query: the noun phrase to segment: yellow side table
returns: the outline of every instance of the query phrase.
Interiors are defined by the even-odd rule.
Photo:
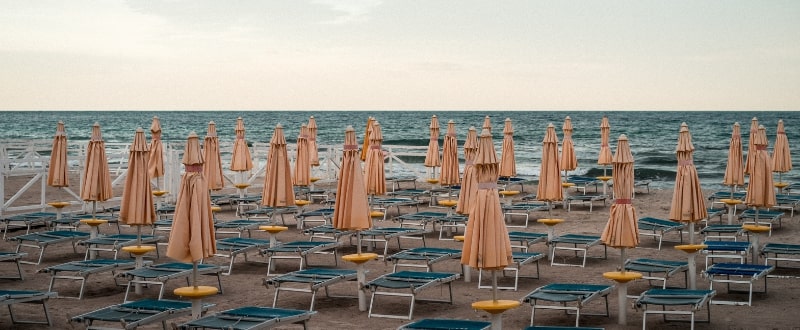
[[[614,177],[608,176],[598,176],[597,179],[603,181],[603,195],[607,195],[607,191],[608,181],[612,179]]]
[[[747,224],[742,226],[743,229],[753,234],[753,245],[752,254],[753,254],[751,262],[753,264],[759,264],[759,236],[766,232],[770,232],[771,228],[768,226],[751,224]]]
[[[208,296],[217,294],[218,290],[216,287],[206,286],[190,286],[188,287],[183,287],[177,288],[172,292],[176,295],[190,300],[192,304],[192,319],[197,319],[201,317],[202,311],[202,299]]]
[[[239,194],[240,198],[244,198],[246,195],[246,191],[250,184],[246,183],[238,183],[233,185],[236,187],[239,192]]]
[[[80,222],[89,226],[90,226],[90,238],[95,238],[99,235],[99,230],[98,226],[108,223],[109,220],[92,218],[93,219],[84,219],[80,220]],[[97,252],[93,250],[89,250],[89,259],[95,259],[97,255]]]
[[[130,253],[134,255],[135,259],[135,269],[143,268],[143,258],[144,254],[146,254],[156,250],[156,246],[149,246],[137,245],[135,246],[128,246],[122,247],[122,251]],[[135,292],[137,295],[142,293],[141,290],[141,284],[136,282],[135,287]],[[135,279],[139,279],[138,277]]]
[[[379,256],[375,253],[358,253],[356,254],[351,254],[343,256],[342,255],[342,259],[346,261],[355,263],[357,266],[358,299],[359,307],[359,311],[363,312],[367,311],[366,294],[364,290],[365,278],[365,274],[364,263],[375,259]]]
[[[62,209],[65,207],[70,205],[70,202],[57,201],[56,202],[52,202],[46,203],[50,206],[56,209],[56,220],[60,220],[62,217]]]
[[[555,226],[559,224],[564,222],[564,219],[543,218],[536,221],[543,224],[548,227],[548,246],[550,241],[554,238],[555,234],[554,235]],[[548,259],[552,260],[553,253],[552,249],[548,247]]]
[[[627,300],[628,282],[641,279],[643,275],[637,272],[621,271],[617,271],[613,272],[607,272],[603,273],[603,277],[617,282],[618,302],[619,309],[618,316],[618,325],[627,325],[627,318],[626,314],[628,305]]]
[[[780,194],[784,193],[781,191],[788,186],[789,186],[789,183],[785,182],[775,182],[774,185],[778,190],[778,193]]]
[[[462,265],[462,269],[464,276],[464,282],[468,283],[471,282],[471,267],[468,265]],[[465,239],[465,235],[455,235],[457,236],[453,236],[453,240],[457,242],[461,242],[463,243]]]
[[[520,306],[520,302],[516,300],[488,300],[484,301],[480,301],[472,303],[473,309],[485,311],[491,315],[492,329],[502,329],[502,314],[508,310],[519,307]]]
[[[502,196],[504,200],[507,205],[511,205],[513,197],[521,193],[519,192],[521,191],[511,190],[502,190],[497,192]]]
[[[696,264],[695,260],[697,252],[698,252],[706,248],[708,246],[701,244],[688,244],[684,245],[679,245],[675,246],[675,249],[682,251],[688,254],[688,269],[689,279],[688,287],[693,290],[696,289]]]
[[[728,208],[728,225],[732,225],[735,212],[736,206],[743,203],[743,201],[742,200],[734,199],[721,199],[720,201],[724,203],[725,203]]]
[[[566,204],[568,203],[569,189],[570,188],[575,186],[575,183],[569,182],[562,182],[563,194],[563,203],[562,208],[566,210],[568,205]]]

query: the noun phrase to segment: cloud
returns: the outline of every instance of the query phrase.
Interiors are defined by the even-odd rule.
[[[313,0],[312,3],[328,7],[330,10],[339,13],[336,17],[331,20],[321,22],[325,24],[345,24],[365,21],[369,19],[368,14],[373,10],[382,4],[383,0]]]

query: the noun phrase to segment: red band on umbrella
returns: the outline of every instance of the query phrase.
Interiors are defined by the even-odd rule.
[[[344,145],[343,150],[358,150],[358,145]]]
[[[781,134],[785,135],[786,133],[784,131],[780,131],[778,132],[777,133],[777,134]]]
[[[616,199],[615,202],[615,204],[631,204],[631,199]]]
[[[466,160],[465,165],[474,165],[474,160]]]
[[[497,183],[495,182],[487,182],[483,183],[478,183],[478,189],[497,189]]]
[[[186,172],[202,172],[203,170],[203,166],[201,165],[185,165],[185,168]]]
[[[767,146],[763,145],[756,145],[756,149],[759,150],[766,150],[767,148]]]
[[[691,165],[693,164],[693,161],[691,160],[683,160],[678,162],[680,166]]]
[[[448,133],[446,134],[447,136],[456,137],[456,134],[454,133]]]
[[[381,148],[381,146],[379,145],[373,145],[375,146],[370,146],[370,149],[376,149],[380,150]]]
[[[601,147],[609,147],[609,144],[601,144]]]
[[[430,141],[438,141],[438,138],[430,138]]]
[[[308,135],[304,134],[299,136],[302,138],[304,138],[308,139]]]

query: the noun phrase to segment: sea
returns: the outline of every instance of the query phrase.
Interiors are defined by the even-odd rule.
[[[244,118],[247,142],[268,142],[277,124],[283,125],[287,141],[295,141],[302,124],[314,115],[318,125],[318,144],[334,146],[342,144],[346,127],[353,125],[361,141],[368,117],[372,116],[381,124],[385,146],[428,146],[430,118],[436,114],[440,123],[442,140],[448,121],[455,122],[460,150],[469,127],[481,128],[485,116],[490,116],[496,151],[500,154],[504,119],[512,119],[518,176],[534,178],[538,176],[543,137],[548,124],[554,124],[560,141],[563,137],[562,127],[565,117],[570,116],[574,128],[573,136],[579,167],[569,175],[601,176],[605,169],[597,164],[600,141],[600,123],[603,116],[608,116],[611,127],[610,145],[614,153],[617,139],[621,134],[627,135],[635,160],[635,175],[637,180],[652,180],[652,188],[672,189],[677,166],[675,151],[680,125],[685,122],[689,126],[695,150],[694,159],[703,189],[721,189],[733,123],[740,122],[745,156],[747,152],[751,119],[755,117],[766,128],[770,151],[774,143],[778,120],[784,121],[794,163],[800,158],[800,111],[491,111],[377,111],[7,111],[0,113],[0,141],[52,140],[57,121],[64,121],[69,141],[84,141],[90,138],[92,124],[100,123],[105,142],[130,142],[136,129],[142,127],[147,132],[154,116],[159,116],[162,127],[164,142],[184,142],[191,131],[204,137],[208,122],[215,121],[220,141],[233,141],[236,118]],[[782,175],[783,181],[800,181],[800,167]],[[424,156],[404,156],[403,161],[412,165],[422,167]],[[253,153],[255,158],[265,158],[266,154]]]

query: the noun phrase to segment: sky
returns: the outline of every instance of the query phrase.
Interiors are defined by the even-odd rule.
[[[456,0],[308,0],[272,1],[164,0],[160,1],[0,0],[0,110],[543,110],[800,110],[800,1],[675,0],[561,1],[514,0],[492,1]]]

